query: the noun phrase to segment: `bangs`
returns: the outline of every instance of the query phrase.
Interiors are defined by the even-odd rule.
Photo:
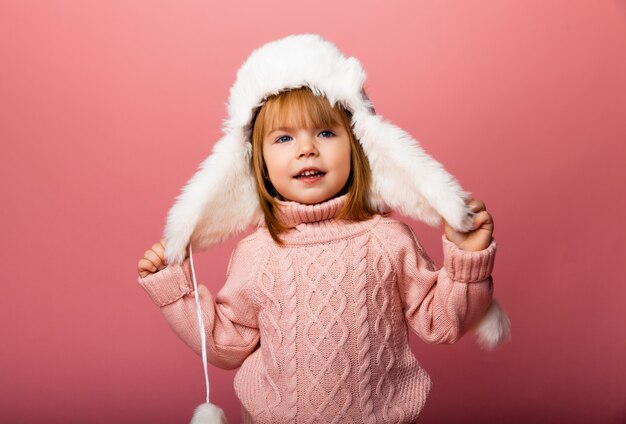
[[[263,138],[275,130],[282,127],[293,128],[331,128],[341,124],[341,111],[338,105],[332,107],[327,99],[323,96],[317,96],[308,88],[305,87],[284,92],[277,96],[270,98],[264,106],[260,118],[261,122],[257,122],[260,126],[259,131]]]

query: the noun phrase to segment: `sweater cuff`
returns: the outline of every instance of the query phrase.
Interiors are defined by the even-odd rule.
[[[485,249],[478,251],[467,251],[463,250],[447,239],[445,235],[442,235],[443,246],[444,250],[444,267],[451,279],[455,281],[470,283],[483,281],[491,275],[494,266],[496,250],[496,241],[493,237],[490,245]]]
[[[160,307],[168,305],[176,301],[186,295],[193,292],[193,284],[190,279],[188,270],[184,268],[189,266],[188,259],[181,265],[177,264],[169,265],[160,271],[149,275],[143,278],[139,277],[137,281],[145,290],[154,302]]]

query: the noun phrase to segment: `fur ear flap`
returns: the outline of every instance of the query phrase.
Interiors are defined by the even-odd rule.
[[[251,168],[251,144],[245,141],[243,131],[235,129],[229,131],[214,145],[212,154],[203,161],[198,170],[187,183],[169,212],[165,229],[166,249],[165,255],[168,263],[183,263],[187,246],[190,241],[194,249],[198,251],[217,243],[245,229],[254,222],[260,219],[260,211]]]
[[[387,122],[380,116],[364,110],[360,110],[353,113],[353,124],[355,135],[360,141],[369,162],[372,174],[372,186],[370,198],[373,207],[379,211],[393,209],[401,214],[424,222],[432,226],[440,225],[442,216],[456,230],[465,232],[472,229],[472,218],[468,215],[470,211],[465,202],[471,193],[463,191],[456,179],[444,169],[442,165],[425,152],[416,140],[403,130]]]

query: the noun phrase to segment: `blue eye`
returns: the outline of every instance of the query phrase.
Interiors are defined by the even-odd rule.
[[[289,141],[290,141],[291,137],[285,135],[280,137],[275,141],[278,143],[283,143]]]
[[[326,130],[324,131],[322,131],[319,135],[324,138],[329,138],[334,136],[335,134],[330,131]]]

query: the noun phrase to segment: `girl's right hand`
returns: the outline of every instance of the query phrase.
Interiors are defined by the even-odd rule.
[[[161,239],[158,243],[156,243],[144,253],[144,257],[138,261],[138,273],[141,278],[164,269],[167,265],[165,261],[165,240]]]

